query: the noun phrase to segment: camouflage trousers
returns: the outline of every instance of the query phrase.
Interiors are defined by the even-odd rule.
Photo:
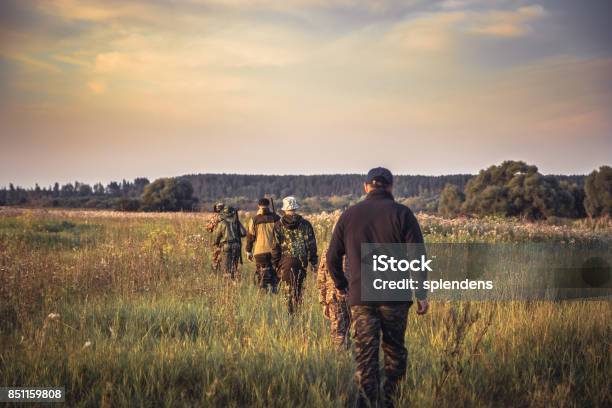
[[[306,271],[302,262],[296,258],[282,258],[278,269],[280,273],[289,313],[292,314],[298,310],[302,302],[303,285],[306,275]]]
[[[350,325],[351,319],[350,310],[345,300],[330,303],[324,306],[325,317],[330,321],[330,333],[333,343],[337,350],[347,349],[350,345]]]
[[[212,270],[216,272],[217,271],[219,270],[221,261],[222,249],[220,246],[215,245],[212,247],[212,251],[211,262]]]
[[[401,304],[397,305],[380,305],[376,306],[364,305],[354,305],[350,307],[351,312],[355,350],[356,369],[355,378],[359,392],[357,406],[364,407],[393,406],[393,400],[399,381],[405,376],[407,363],[407,350],[404,344],[404,339],[407,323],[407,315],[410,304]],[[379,395],[380,382],[379,375],[379,348],[381,344],[381,332],[382,334],[382,347],[384,354],[384,368],[385,380],[383,386],[383,396]]]
[[[256,285],[264,291],[266,292],[270,291],[273,293],[277,293],[278,279],[272,263],[272,258],[271,253],[262,253],[254,256],[256,264]]]
[[[238,277],[238,266],[240,258],[241,253],[241,248],[240,244],[234,243],[230,243],[224,245],[220,258],[220,264],[224,276],[233,280]]]

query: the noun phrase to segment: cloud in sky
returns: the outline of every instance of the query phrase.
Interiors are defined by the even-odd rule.
[[[543,7],[538,5],[531,5],[529,6],[519,7],[518,9],[509,11],[494,11],[486,14],[480,17],[480,21],[471,28],[474,33],[505,37],[519,37],[528,34],[531,29],[528,23],[544,16],[545,12]]]
[[[570,1],[474,0],[421,1],[271,0],[101,1],[58,0],[54,1],[7,1],[0,4],[0,143],[8,158],[0,164],[1,184],[13,181],[27,184],[79,178],[91,181],[123,177],[173,175],[189,172],[316,173],[363,171],[371,164],[384,163],[403,173],[473,172],[496,161],[512,157],[532,161],[548,172],[584,172],[608,161],[612,143],[612,51],[610,27],[600,15],[610,9],[605,1],[584,2],[580,8]],[[267,153],[266,160],[253,159]]]

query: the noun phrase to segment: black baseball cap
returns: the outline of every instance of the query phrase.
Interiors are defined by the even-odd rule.
[[[260,200],[259,198],[258,205],[261,206],[267,207],[271,204],[270,203],[269,199],[265,198],[261,198]]]
[[[382,167],[378,167],[371,169],[368,173],[366,177],[366,183],[370,184],[389,185],[393,185],[393,176],[391,172],[387,169]]]

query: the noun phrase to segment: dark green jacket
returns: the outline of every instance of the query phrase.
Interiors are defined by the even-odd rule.
[[[213,243],[217,246],[225,246],[229,244],[241,244],[241,238],[246,237],[246,230],[240,222],[236,211],[230,208],[223,210],[220,214],[220,220],[213,233]]]

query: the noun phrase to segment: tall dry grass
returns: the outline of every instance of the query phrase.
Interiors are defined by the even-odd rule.
[[[318,307],[313,279],[308,280],[303,311],[294,318],[288,318],[282,297],[260,294],[251,283],[253,264],[242,266],[243,280],[234,287],[210,271],[209,239],[203,228],[207,214],[128,215],[110,212],[2,210],[0,218],[0,385],[65,386],[70,406],[345,406],[355,392],[352,377],[354,367],[350,353],[337,353],[328,337],[326,324]],[[406,339],[410,357],[407,377],[400,388],[398,406],[612,406],[612,313],[609,301],[577,301],[569,302],[436,302],[424,318],[411,312]],[[529,224],[516,220],[450,220],[419,216],[429,242],[491,242],[521,240],[610,240],[611,225],[591,225],[581,221],[557,225]],[[322,247],[326,244],[337,215],[323,214],[311,217]]]

